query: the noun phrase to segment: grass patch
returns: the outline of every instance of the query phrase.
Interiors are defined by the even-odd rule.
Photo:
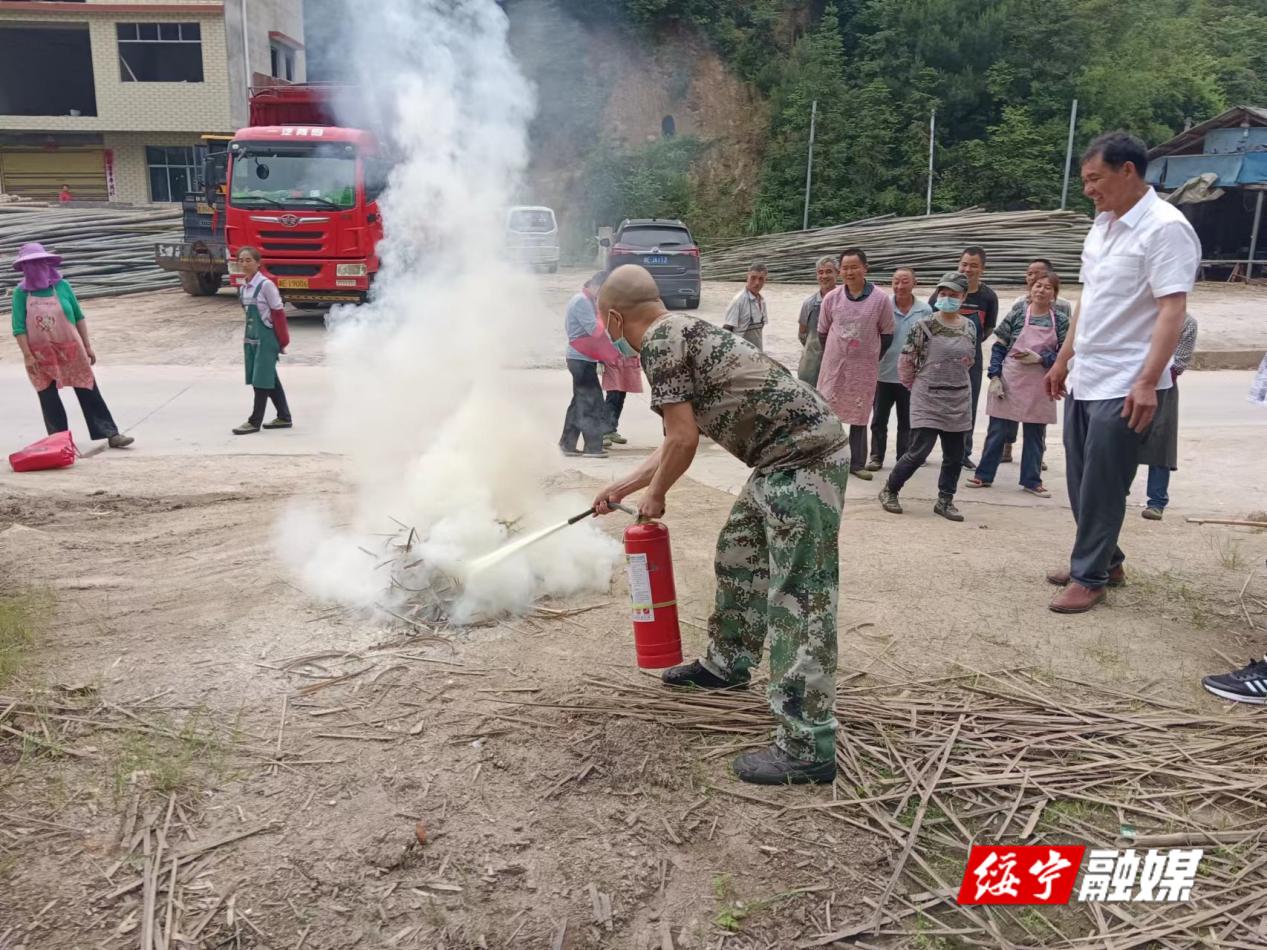
[[[122,798],[131,784],[141,784],[161,794],[184,791],[199,785],[201,774],[222,774],[231,744],[218,733],[203,710],[194,710],[179,727],[170,727],[168,735],[153,733],[128,734],[113,762],[113,787],[116,799]]]
[[[13,594],[0,595],[0,685],[5,684],[21,667],[38,635],[46,628],[55,603],[51,591],[30,589]]]

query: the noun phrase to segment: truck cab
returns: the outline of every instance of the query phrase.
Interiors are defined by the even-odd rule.
[[[369,131],[333,125],[330,113],[335,88],[315,84],[308,86],[277,86],[253,92],[251,104],[252,125],[237,132],[229,146],[226,238],[231,254],[228,271],[235,286],[242,282],[236,255],[243,246],[255,246],[262,254],[262,270],[277,284],[284,300],[301,305],[364,301],[379,266],[377,245],[384,233],[377,200],[385,187],[388,164],[380,154],[377,138]]]

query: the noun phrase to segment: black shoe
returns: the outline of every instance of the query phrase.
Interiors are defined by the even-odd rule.
[[[962,469],[969,471],[975,471],[977,467],[976,463],[969,459],[965,459],[962,464]]]
[[[1250,704],[1267,705],[1267,656],[1263,660],[1252,660],[1245,668],[1224,674],[1207,676],[1202,679],[1202,686],[1210,693],[1226,700]]]
[[[690,663],[670,668],[662,673],[662,681],[668,686],[693,687],[710,690],[723,690],[727,689],[744,690],[748,689],[748,678],[729,682],[715,675],[697,660]]]
[[[281,419],[280,417],[263,424],[262,428],[266,430],[288,429],[293,427],[293,423],[291,419]]]
[[[236,435],[241,435],[258,433],[261,427],[259,425],[248,420],[248,421],[236,427],[231,431]]]
[[[882,470],[883,466],[883,461],[876,457],[872,456],[868,461],[865,467],[866,470],[873,472]]]
[[[903,510],[897,494],[886,487],[879,494],[879,499],[884,510],[893,514],[902,514]]]
[[[940,495],[934,507],[934,513],[954,522],[964,522],[964,517],[958,510],[953,502],[953,496],[944,495]]]
[[[835,761],[817,762],[795,758],[774,744],[767,748],[742,754],[733,760],[732,767],[736,775],[741,781],[762,785],[831,784],[836,776]]]

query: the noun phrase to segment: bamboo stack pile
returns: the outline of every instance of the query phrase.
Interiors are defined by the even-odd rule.
[[[65,208],[16,203],[0,205],[0,302],[10,294],[21,276],[9,267],[21,245],[35,240],[63,257],[62,274],[73,284],[77,298],[88,298],[179,286],[176,274],[160,270],[154,262],[154,244],[182,241],[181,208],[177,205],[158,208]]]
[[[703,279],[744,281],[750,263],[765,263],[772,281],[813,283],[815,261],[823,255],[838,255],[845,247],[856,246],[867,252],[872,280],[888,280],[896,267],[913,266],[927,284],[931,278],[956,267],[964,246],[979,245],[987,251],[989,280],[1000,283],[1022,283],[1026,266],[1035,257],[1049,258],[1066,281],[1074,279],[1078,271],[1082,244],[1091,222],[1086,216],[1070,211],[987,212],[971,209],[957,212],[918,217],[882,216],[819,229],[759,236],[705,250],[701,260]]]

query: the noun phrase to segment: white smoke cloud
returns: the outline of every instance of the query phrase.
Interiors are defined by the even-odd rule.
[[[371,302],[331,312],[329,354],[334,380],[333,432],[357,491],[354,530],[335,532],[326,516],[310,508],[289,512],[279,533],[282,552],[312,593],[347,603],[371,603],[382,596],[383,577],[374,560],[357,549],[366,533],[390,529],[392,518],[417,528],[424,541],[418,557],[448,573],[506,541],[506,521],[528,530],[582,511],[588,499],[548,497],[541,481],[558,467],[557,430],[560,419],[534,417],[511,392],[508,369],[545,336],[561,339],[561,317],[543,308],[534,279],[500,262],[505,215],[528,159],[527,128],[533,113],[533,94],[509,52],[506,17],[493,0],[381,0],[367,16],[349,2],[345,49],[357,64],[357,90],[340,106],[344,125],[383,129],[400,155],[381,203],[387,237],[379,246],[382,265]],[[459,617],[522,608],[540,596],[607,587],[619,545],[586,522],[559,533],[471,581],[458,607]]]

